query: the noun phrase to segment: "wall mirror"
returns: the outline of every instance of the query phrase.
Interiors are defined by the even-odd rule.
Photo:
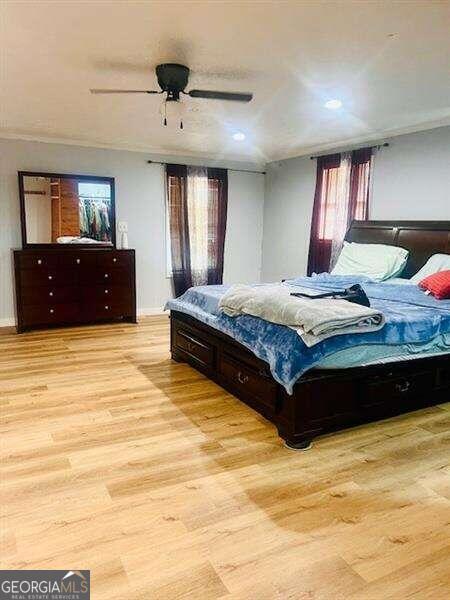
[[[23,246],[81,245],[86,246],[96,245],[105,246],[115,246],[115,201],[114,178],[80,175],[26,172],[19,172],[19,182],[22,235]]]

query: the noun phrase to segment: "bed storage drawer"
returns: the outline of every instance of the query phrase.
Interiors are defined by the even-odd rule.
[[[435,372],[427,370],[416,372],[409,369],[403,374],[395,373],[379,376],[375,376],[365,382],[362,397],[362,405],[367,408],[375,407],[378,405],[385,404],[387,397],[393,398],[395,404],[396,398],[400,401],[404,399],[407,400],[418,397],[422,395],[427,396],[430,390],[434,388],[435,384]]]
[[[174,345],[176,349],[186,354],[196,362],[206,367],[212,367],[214,363],[214,357],[215,355],[213,346],[193,333],[188,328],[178,328],[175,333]]]
[[[450,388],[450,364],[447,366],[445,366],[438,369],[437,380],[437,385],[438,389],[441,388]],[[450,362],[450,356],[449,358],[449,364]]]
[[[220,355],[218,362],[218,373],[224,384],[228,387],[235,390],[239,394],[249,397],[258,403],[261,403],[272,409],[275,407],[277,388],[275,381],[259,371],[236,360],[225,352]]]

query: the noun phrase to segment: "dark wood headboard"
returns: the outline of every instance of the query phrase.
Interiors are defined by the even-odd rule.
[[[408,278],[415,274],[433,254],[439,253],[450,254],[450,221],[353,221],[346,235],[345,239],[350,242],[387,244],[402,247],[409,251],[408,262],[400,277]]]

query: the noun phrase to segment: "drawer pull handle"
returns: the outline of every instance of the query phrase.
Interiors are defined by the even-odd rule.
[[[196,345],[194,343],[190,342],[188,342],[188,350],[191,352],[195,350]]]
[[[80,258],[77,258],[76,260],[76,264],[80,264],[81,261]]]
[[[49,297],[50,295],[52,298],[53,294],[53,291],[50,291],[49,293]]]
[[[247,375],[243,375],[241,371],[239,371],[237,375],[238,382],[242,384],[246,384],[247,383],[249,378]]]
[[[52,314],[54,313],[54,309],[52,307],[49,312]]]
[[[53,278],[52,275],[49,275],[48,278],[50,280],[54,279]]]
[[[397,383],[396,386],[395,385],[397,391],[401,393],[406,393],[410,388],[410,382],[408,381],[406,381],[402,383]]]
[[[42,264],[42,260],[40,259],[38,259],[37,262],[38,265],[41,265]]]
[[[109,306],[107,305],[105,305],[105,309],[108,310],[109,310]]]

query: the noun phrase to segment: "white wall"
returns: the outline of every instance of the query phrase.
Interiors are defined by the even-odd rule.
[[[450,220],[450,126],[426,131],[402,136],[389,140],[391,146],[381,150],[375,158],[372,196],[371,219]]]
[[[388,139],[390,146],[379,151],[375,156],[370,219],[450,220],[450,127],[444,127]],[[316,162],[307,156],[272,163],[267,166],[264,219],[262,281],[271,281],[306,273],[309,244],[311,218],[316,176]]]
[[[306,272],[308,250],[315,181],[315,162],[307,158],[298,158],[270,164],[267,168],[264,213],[263,255],[262,281],[272,281],[292,277]]]
[[[136,248],[138,311],[146,312],[160,308],[171,294],[171,282],[166,276],[165,238],[164,174],[162,165],[147,165],[147,159],[166,160],[170,157],[156,157],[141,153],[66,145],[2,139],[0,143],[0,324],[8,324],[13,317],[13,286],[11,248],[21,248],[17,171],[56,172],[111,176],[116,178],[116,219],[128,222],[130,248]],[[264,191],[264,175],[229,171],[229,205],[224,266],[224,282],[259,281],[261,270],[261,256]],[[252,168],[252,165],[209,163],[215,166]],[[185,157],[176,157],[172,161],[194,164],[199,162]]]
[[[228,202],[227,227],[225,245],[224,274],[224,283],[246,283],[259,282],[261,278],[262,256],[264,184],[264,175],[258,175],[233,171],[228,172]]]

